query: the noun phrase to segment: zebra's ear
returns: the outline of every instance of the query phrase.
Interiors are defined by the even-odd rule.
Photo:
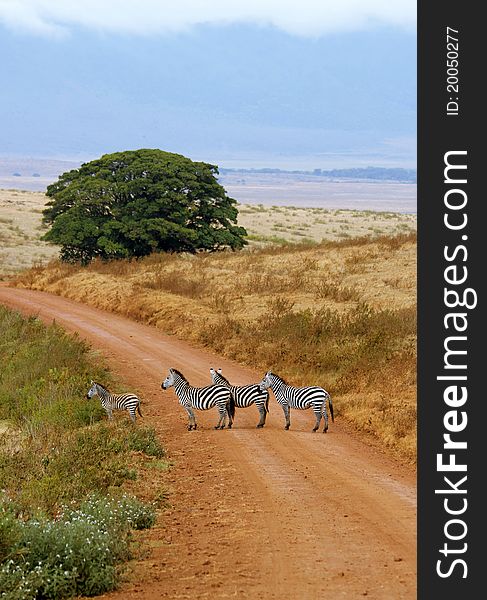
[[[219,373],[217,374],[221,374],[222,372],[222,368],[219,368],[217,372]]]

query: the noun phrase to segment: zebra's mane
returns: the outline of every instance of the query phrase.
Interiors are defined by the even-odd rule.
[[[171,369],[171,370],[180,377],[186,382],[189,383],[185,376],[178,370],[174,368]]]
[[[273,372],[272,371],[272,376],[276,377],[279,380],[286,385],[289,385],[286,380],[285,380],[281,377],[275,373]]]
[[[109,390],[105,385],[98,383],[100,382],[93,381],[93,383],[103,389],[104,391],[109,392]]]
[[[227,378],[222,375],[222,374],[217,372],[218,377],[222,379],[229,385],[231,385]]]

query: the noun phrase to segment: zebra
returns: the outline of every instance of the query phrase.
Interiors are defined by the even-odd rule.
[[[229,419],[228,429],[232,427],[235,408],[233,397],[228,387],[220,385],[212,385],[200,388],[196,387],[192,387],[182,373],[176,369],[170,368],[167,376],[160,386],[164,391],[173,385],[179,402],[186,410],[189,418],[188,425],[188,430],[196,430],[197,425],[193,409],[204,410],[217,406],[220,417],[214,429],[222,429],[225,427],[227,415]]]
[[[222,370],[220,367],[216,372],[213,368],[209,368],[213,384],[223,385],[229,388],[234,398],[235,407],[240,408],[245,408],[255,404],[259,410],[260,416],[260,420],[256,427],[260,428],[264,427],[268,411],[269,393],[267,390],[261,391],[258,384],[252,384],[241,386],[237,386],[231,385],[229,381],[222,375]]]
[[[285,429],[288,430],[290,426],[290,408],[303,410],[312,407],[316,418],[316,422],[312,431],[317,432],[322,416],[324,420],[323,434],[328,431],[328,417],[326,407],[327,399],[332,420],[334,422],[333,406],[331,396],[327,391],[320,387],[316,386],[296,387],[288,385],[282,378],[268,370],[258,387],[262,390],[271,388],[278,402],[282,406],[285,418]]]
[[[110,420],[113,419],[112,409],[128,410],[131,419],[135,424],[136,418],[136,410],[142,418],[142,415],[140,407],[141,402],[138,396],[131,393],[117,394],[113,394],[104,386],[92,380],[90,381],[91,386],[87,394],[87,398],[91,399],[94,395],[98,394],[102,406],[105,410]]]

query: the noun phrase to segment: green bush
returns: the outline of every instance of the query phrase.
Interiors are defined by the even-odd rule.
[[[145,427],[141,427],[137,428],[132,428],[127,435],[127,439],[128,449],[130,450],[142,452],[148,456],[152,456],[157,458],[161,458],[165,456],[165,451],[159,441],[153,428]]]
[[[138,530],[145,529],[152,527],[155,523],[156,514],[153,508],[144,504],[135,498],[130,496],[124,495],[120,497],[104,498],[98,495],[93,495],[83,502],[78,509],[74,510],[65,509],[64,515],[67,520],[77,519],[79,515],[100,523],[105,529],[114,531],[118,528],[126,529],[127,527]]]
[[[0,563],[8,557],[20,536],[18,523],[12,510],[8,507],[1,506],[0,509]]]
[[[132,557],[130,549],[130,530],[151,527],[155,521],[155,511],[134,498],[124,496],[118,499],[92,496],[75,509],[66,509],[58,520],[42,519],[32,519],[27,522],[15,521],[17,533],[15,542],[10,549],[10,557],[0,566],[0,589],[3,597],[10,600],[59,599],[80,595],[90,596],[99,594],[115,589],[120,571],[118,565]],[[12,527],[12,515],[4,511],[0,516],[0,532]]]

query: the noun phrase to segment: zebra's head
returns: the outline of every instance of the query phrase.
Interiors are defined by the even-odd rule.
[[[175,374],[173,369],[169,369],[168,375],[162,383],[161,386],[162,389],[165,390],[174,385],[175,381]]]
[[[220,379],[219,378],[218,376],[222,376],[222,370],[220,367],[219,369],[215,371],[215,369],[211,368],[210,367],[210,372],[211,378],[213,383],[218,383],[216,382]]]
[[[96,382],[95,382],[91,380],[91,386],[87,393],[87,398],[90,399],[95,395],[98,393],[97,386]]]
[[[222,374],[222,369],[220,368],[216,371],[212,368],[210,368],[210,372],[213,384],[224,385],[228,387],[232,386],[231,385],[229,381]]]
[[[259,389],[261,392],[271,387],[272,387],[273,382],[272,377],[272,373],[271,371],[267,371],[262,380],[259,384]]]

